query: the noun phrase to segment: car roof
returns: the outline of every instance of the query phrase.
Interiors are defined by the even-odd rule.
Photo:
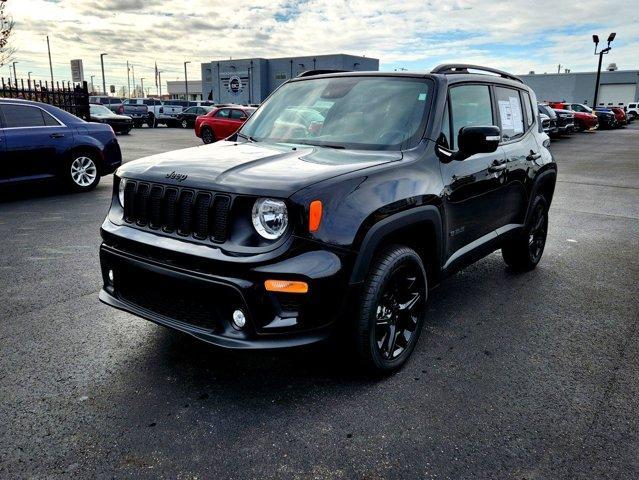
[[[490,73],[464,73],[460,72],[448,73],[412,72],[408,71],[396,72],[370,71],[351,71],[347,72],[343,72],[321,73],[316,75],[308,74],[301,77],[296,77],[290,80],[292,82],[321,78],[360,77],[389,77],[412,78],[436,78],[445,79],[448,84],[475,82],[497,84],[530,90],[530,87],[520,81],[502,77],[498,75]]]
[[[20,104],[39,107],[55,116],[57,118],[66,124],[83,123],[84,121],[78,117],[58,107],[46,103],[20,99],[0,97],[0,105],[5,104]]]

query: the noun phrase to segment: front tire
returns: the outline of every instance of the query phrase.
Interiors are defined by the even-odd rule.
[[[85,192],[94,189],[98,184],[100,180],[100,175],[95,154],[84,152],[77,152],[71,155],[71,159],[67,162],[65,170],[65,180],[67,184],[73,191],[80,192]]]
[[[535,268],[541,259],[545,246],[547,236],[548,222],[548,206],[543,196],[536,196],[532,205],[530,218],[525,230],[509,241],[502,248],[502,255],[506,264],[516,271],[529,271]]]
[[[190,128],[189,127],[189,124],[187,120],[185,119],[183,119],[180,124],[181,128],[186,129]]]
[[[209,127],[203,127],[201,131],[201,137],[203,141],[203,143],[208,144],[215,142],[215,136],[211,128]]]
[[[367,369],[379,373],[389,373],[400,368],[409,358],[417,343],[423,326],[427,296],[427,277],[421,258],[414,250],[403,246],[393,245],[384,249],[376,258],[367,276],[361,298],[361,303],[355,326],[355,342],[359,359]]]

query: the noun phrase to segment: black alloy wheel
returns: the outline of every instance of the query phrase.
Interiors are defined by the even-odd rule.
[[[415,347],[423,326],[427,296],[427,282],[425,270],[420,257],[415,251],[407,247],[396,245],[387,248],[378,256],[369,273],[365,284],[356,335],[357,345],[360,358],[368,369],[381,373],[395,370],[402,366],[410,356]]]
[[[205,144],[209,144],[215,142],[215,137],[213,131],[208,127],[203,127],[201,133],[202,139]]]
[[[519,234],[510,240],[502,246],[502,255],[506,264],[516,271],[528,271],[534,269],[541,259],[544,250],[547,237],[548,227],[548,210],[546,200],[541,196],[536,196],[533,202],[526,228]]]
[[[540,202],[535,205],[532,215],[531,227],[528,234],[528,247],[530,258],[532,263],[537,264],[541,258],[545,245],[547,236],[548,218],[544,203]]]
[[[423,295],[423,280],[417,266],[413,264],[401,266],[395,270],[386,285],[376,311],[376,327],[375,336],[380,355],[385,359],[390,360],[399,357],[410,344],[413,337],[416,333]]]

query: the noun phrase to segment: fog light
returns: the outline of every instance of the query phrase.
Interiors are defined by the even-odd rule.
[[[238,329],[242,329],[246,324],[246,318],[244,312],[241,310],[235,310],[233,313],[233,319],[232,323],[234,327]]]
[[[109,269],[108,274],[108,278],[111,284],[112,283],[114,282],[114,274],[113,270]]]

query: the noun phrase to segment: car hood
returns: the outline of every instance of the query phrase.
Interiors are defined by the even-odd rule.
[[[104,114],[99,114],[95,115],[91,115],[91,119],[106,120],[131,120],[131,117],[124,115],[112,114],[114,115]]]
[[[391,152],[342,150],[304,145],[241,143],[222,141],[213,144],[168,152],[143,158],[123,165],[117,172],[119,176],[139,180],[236,193],[267,195],[286,197],[307,186],[339,175],[402,159],[402,152]]]

